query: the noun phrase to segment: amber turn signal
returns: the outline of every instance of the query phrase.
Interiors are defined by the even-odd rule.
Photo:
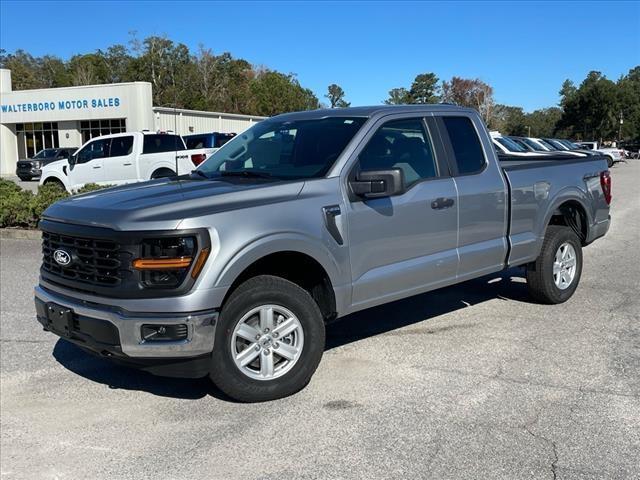
[[[193,269],[190,276],[194,279],[196,279],[200,273],[208,257],[210,252],[209,248],[203,248],[200,252],[198,256]]]
[[[150,259],[140,258],[134,260],[132,264],[135,269],[140,270],[171,270],[187,268],[191,265],[192,257],[181,257],[177,258],[170,258]]]

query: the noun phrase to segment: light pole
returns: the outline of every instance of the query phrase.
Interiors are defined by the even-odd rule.
[[[618,144],[617,146],[619,147],[620,142],[622,138],[621,136],[621,132],[623,123],[623,112],[621,109],[619,117],[619,127],[618,140]]]
[[[528,135],[526,136],[531,137],[531,128],[530,126],[526,126],[526,127],[528,130]]]

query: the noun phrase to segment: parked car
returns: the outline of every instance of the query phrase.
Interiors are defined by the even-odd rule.
[[[547,149],[547,151],[561,153],[571,156],[580,157],[585,158],[587,154],[575,151],[571,151],[565,147],[565,146],[550,139],[529,137],[529,140]]]
[[[183,136],[187,149],[204,149],[207,157],[216,151],[230,140],[236,136],[236,133],[232,133],[210,132],[211,133],[196,134]]]
[[[543,153],[547,153],[550,151],[549,148],[542,145],[538,143],[527,137],[509,136],[509,138],[517,143],[533,152]]]
[[[624,151],[621,149],[613,147],[603,147],[599,145],[597,141],[587,141],[575,142],[585,149],[595,151],[607,157],[609,166],[610,167],[614,165],[614,163],[624,160]]]
[[[500,154],[518,157],[539,157],[542,152],[536,152],[526,148],[508,137],[502,135],[497,132],[490,132],[491,138],[498,153]]]
[[[144,131],[107,135],[93,138],[87,142],[73,155],[67,160],[56,161],[48,164],[42,170],[40,184],[59,183],[69,192],[74,191],[89,183],[117,185],[189,173],[207,158],[207,149],[186,149],[183,139],[178,135],[166,133],[155,133]]]
[[[16,174],[22,181],[28,181],[41,176],[41,171],[44,166],[55,161],[67,159],[77,150],[77,146],[72,148],[48,148],[41,150],[33,157],[29,159],[25,159],[17,161]]]
[[[222,391],[240,401],[265,401],[292,394],[307,385],[324,353],[326,322],[360,310],[518,266],[525,266],[528,290],[537,301],[554,305],[568,300],[578,287],[582,269],[582,249],[606,233],[610,223],[611,180],[604,157],[593,157],[583,160],[560,158],[498,160],[487,130],[476,110],[447,105],[352,107],[283,114],[260,122],[226,144],[190,175],[177,180],[167,178],[71,197],[54,204],[44,212],[40,225],[43,235],[43,261],[34,295],[38,320],[44,328],[100,356],[160,374],[184,377],[210,376]]]

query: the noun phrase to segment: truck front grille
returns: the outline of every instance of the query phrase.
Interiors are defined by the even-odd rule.
[[[113,241],[90,238],[81,238],[44,231],[43,236],[42,248],[43,258],[42,268],[47,272],[59,278],[96,286],[107,287],[119,286],[122,281],[122,263],[120,259],[120,245]],[[70,260],[68,264],[58,262],[55,258],[55,251],[62,251],[58,255],[65,259],[64,253],[69,255]]]

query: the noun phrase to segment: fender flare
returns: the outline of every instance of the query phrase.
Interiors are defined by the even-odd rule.
[[[586,193],[580,189],[576,187],[569,186],[557,192],[552,201],[550,202],[546,212],[543,218],[543,223],[537,226],[537,231],[540,232],[540,244],[545,235],[546,228],[555,212],[561,205],[569,201],[573,201],[579,204],[583,209],[585,213],[587,222],[586,221],[587,236],[593,224],[593,213],[590,208],[588,199]]]
[[[214,282],[214,287],[230,287],[246,268],[267,255],[283,252],[292,252],[304,254],[315,260],[326,272],[335,291],[336,287],[345,283],[345,272],[341,272],[339,264],[327,248],[320,242],[309,236],[295,232],[282,232],[257,239],[237,250],[221,270]]]
[[[44,185],[48,180],[55,179],[61,182],[64,187],[66,191],[71,193],[70,186],[68,182],[68,177],[57,171],[47,172],[47,173],[41,177],[39,184]]]

